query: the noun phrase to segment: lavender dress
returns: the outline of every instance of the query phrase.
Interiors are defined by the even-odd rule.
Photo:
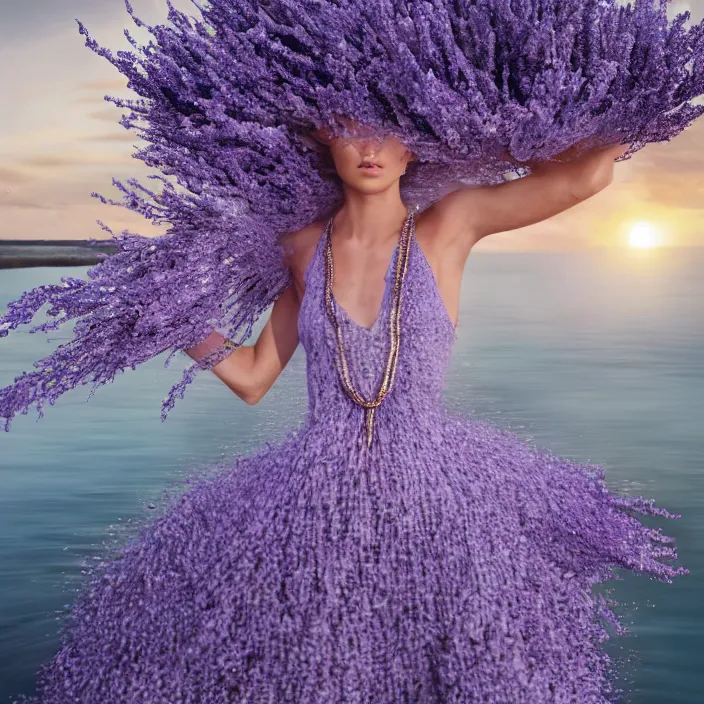
[[[643,499],[615,495],[606,490],[600,466],[579,464],[530,446],[513,433],[485,422],[451,414],[443,405],[442,390],[456,332],[444,306],[430,267],[414,236],[403,292],[400,351],[394,386],[376,412],[372,446],[367,449],[363,410],[343,393],[336,368],[336,339],[324,303],[324,237],[305,272],[306,292],[300,309],[299,332],[307,357],[309,405],[304,425],[276,444],[230,462],[225,471],[198,480],[95,575],[73,608],[73,624],[55,658],[39,673],[39,701],[49,704],[453,704],[540,704],[546,702],[590,704],[618,701],[610,663],[600,641],[619,621],[590,588],[618,567],[666,580],[687,570],[668,565],[676,555],[671,539],[639,522],[636,513],[674,517]],[[397,247],[389,265],[380,315],[370,330],[354,322],[344,310],[337,308],[355,385],[368,396],[375,390],[385,362]]]

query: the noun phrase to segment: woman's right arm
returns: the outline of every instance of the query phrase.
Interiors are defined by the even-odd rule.
[[[290,359],[299,343],[298,330],[298,317],[300,302],[295,284],[292,283],[275,301],[269,319],[262,330],[256,342],[252,345],[243,345],[236,348],[223,360],[211,368],[212,372],[246,403],[254,405],[266,394]],[[197,361],[225,339],[219,332],[213,331],[210,336],[193,348],[184,349],[185,354]]]

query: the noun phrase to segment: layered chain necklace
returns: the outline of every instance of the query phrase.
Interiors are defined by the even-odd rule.
[[[389,328],[390,342],[384,374],[375,397],[367,400],[355,389],[350,376],[349,367],[344,347],[341,329],[334,305],[332,290],[332,281],[334,276],[331,239],[333,228],[333,217],[329,220],[325,233],[325,297],[326,311],[335,331],[338,351],[337,366],[344,391],[352,400],[365,409],[365,420],[367,447],[371,446],[375,411],[393,385],[397,366],[400,337],[401,292],[408,265],[410,245],[415,229],[415,212],[419,206],[409,210],[400,235],[391,309],[389,316]]]

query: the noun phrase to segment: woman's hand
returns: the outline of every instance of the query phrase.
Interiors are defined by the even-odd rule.
[[[630,146],[629,144],[613,143],[606,144],[598,143],[591,146],[592,140],[589,138],[579,142],[550,159],[543,162],[535,162],[530,168],[540,168],[542,163],[549,165],[554,163],[567,165],[598,160],[606,162],[612,162],[627,151]]]
[[[520,167],[528,167],[531,171],[544,170],[562,165],[574,164],[578,162],[613,161],[627,151],[630,146],[629,144],[613,143],[606,144],[595,142],[594,138],[589,137],[578,142],[562,152],[546,160],[529,160],[521,162],[514,159],[506,148],[500,152],[500,159]]]

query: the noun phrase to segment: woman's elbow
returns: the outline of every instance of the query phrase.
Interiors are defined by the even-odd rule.
[[[264,394],[261,394],[249,392],[247,393],[242,393],[238,396],[246,403],[251,406],[255,405],[263,398]]]
[[[257,404],[266,394],[269,388],[261,384],[250,384],[236,392],[239,397],[247,404],[253,406]]]
[[[260,401],[268,390],[268,386],[258,373],[249,359],[242,359],[245,354],[251,355],[252,347],[244,347],[239,348],[219,364],[212,368],[213,373],[239,398],[249,405],[254,405]]]

